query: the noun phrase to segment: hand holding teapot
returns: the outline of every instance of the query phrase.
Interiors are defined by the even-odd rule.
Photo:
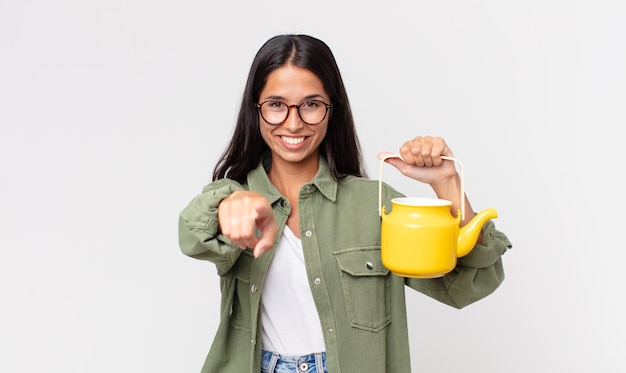
[[[456,267],[457,258],[468,254],[479,240],[482,226],[490,219],[498,217],[495,209],[487,209],[475,214],[470,206],[468,217],[465,208],[470,205],[464,193],[463,178],[463,169],[461,163],[455,158],[443,139],[428,136],[415,138],[402,146],[399,154],[379,153],[380,165],[379,192],[379,214],[382,218],[381,231],[381,258],[383,263],[391,272],[405,277],[426,278],[441,277]],[[391,164],[406,176],[431,185],[438,198],[395,198],[391,200],[392,206],[391,212],[387,215],[382,202],[382,166],[384,162]],[[454,162],[458,164],[462,175],[457,174]],[[451,215],[456,212],[456,218]]]
[[[452,202],[451,211],[455,213],[461,206],[462,202],[472,211],[468,200],[462,201],[459,198],[461,190],[461,180],[456,170],[454,162],[445,162],[455,157],[442,137],[418,136],[413,139],[405,142],[401,147],[398,154],[394,154],[387,152],[378,153],[378,159],[383,160],[398,169],[403,175],[431,186],[438,198],[447,200]],[[470,220],[474,215],[470,211],[470,216],[464,217]],[[464,225],[464,221],[460,224]]]

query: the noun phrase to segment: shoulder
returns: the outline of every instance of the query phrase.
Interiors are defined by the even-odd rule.
[[[384,182],[380,183],[378,180],[374,180],[364,177],[360,177],[349,175],[341,179],[338,183],[338,189],[349,192],[354,192],[373,193],[378,194],[379,188],[380,186],[384,195],[396,197],[405,196],[400,192],[395,189],[395,188]]]
[[[242,190],[247,189],[246,186],[234,180],[226,178],[222,178],[224,179],[219,179],[210,183],[203,187],[202,193],[221,192],[226,192],[231,193],[237,190]]]

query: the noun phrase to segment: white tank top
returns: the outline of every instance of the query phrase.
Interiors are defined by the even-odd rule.
[[[281,239],[275,250],[277,250],[271,263],[265,281],[262,298],[262,333],[263,349],[285,355],[304,355],[316,352],[325,352],[325,347],[321,325],[309,284],[301,241],[286,225]]]

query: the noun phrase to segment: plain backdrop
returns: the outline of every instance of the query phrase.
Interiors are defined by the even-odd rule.
[[[280,33],[306,33],[322,39],[333,49],[348,89],[369,176],[378,179],[378,151],[397,151],[401,143],[417,135],[443,136],[465,168],[466,191],[476,210],[493,207],[500,212],[495,225],[507,234],[515,247],[503,257],[507,279],[493,295],[460,311],[415,292],[407,292],[412,360],[415,372],[585,372],[621,369],[624,350],[624,224],[623,129],[626,122],[626,28],[620,1],[493,1],[317,1],[313,2],[162,0],[0,0],[0,373],[199,372],[219,321],[219,281],[213,264],[184,257],[177,245],[178,212],[209,182],[215,162],[229,140],[252,58],[265,39]],[[382,178],[410,196],[430,196],[430,189],[405,179],[389,165]]]

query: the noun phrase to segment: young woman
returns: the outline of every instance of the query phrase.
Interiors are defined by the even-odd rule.
[[[404,289],[408,286],[452,307],[461,308],[492,293],[504,279],[501,256],[512,245],[490,220],[483,226],[481,238],[470,254],[459,259],[457,268],[444,277],[433,279],[402,278],[391,273],[381,264],[380,249],[381,218],[378,214],[378,182],[366,178],[362,165],[361,153],[345,88],[332,52],[323,41],[305,35],[281,35],[268,40],[257,53],[248,78],[233,138],[216,166],[212,182],[181,212],[179,228],[180,247],[185,255],[214,262],[221,280],[221,318],[218,330],[202,371],[206,373],[277,372],[330,372],[335,373],[378,372],[411,373]],[[444,162],[441,157],[453,155],[443,139],[429,136],[414,138],[400,145],[401,157],[386,160],[406,176],[431,186],[438,197],[452,201],[455,214],[460,205],[460,178],[452,162]],[[382,192],[384,204],[390,209],[390,200],[403,195],[385,184]],[[467,198],[465,222],[474,217]]]

